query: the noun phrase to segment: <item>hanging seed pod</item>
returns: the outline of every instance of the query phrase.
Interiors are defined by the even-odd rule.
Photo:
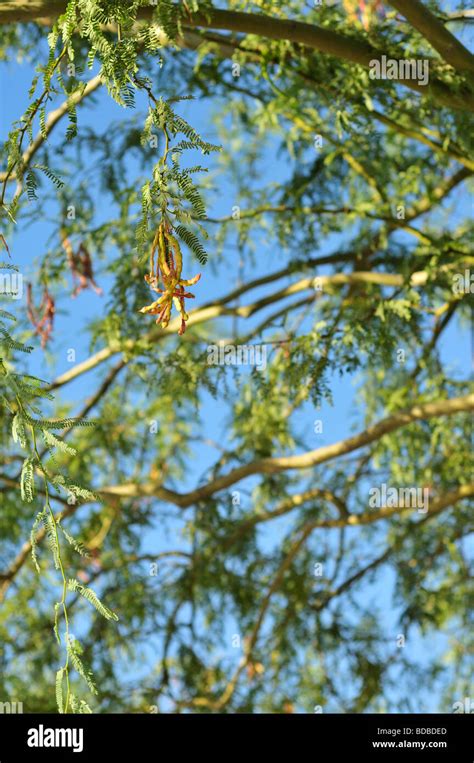
[[[172,234],[171,225],[162,220],[158,228],[153,241],[150,256],[150,269],[149,274],[145,275],[145,280],[154,291],[163,295],[149,305],[140,309],[141,313],[156,315],[156,321],[164,330],[169,324],[173,303],[181,316],[179,335],[184,334],[188,317],[185,307],[185,298],[195,298],[193,294],[185,290],[184,286],[191,286],[198,282],[201,277],[200,273],[190,279],[182,279],[182,252],[178,241]]]

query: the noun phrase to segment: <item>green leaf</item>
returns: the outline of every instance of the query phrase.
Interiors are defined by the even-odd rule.
[[[118,616],[105,606],[99,599],[96,593],[92,589],[82,585],[76,579],[70,579],[68,582],[68,588],[70,591],[77,592],[92,604],[103,617],[109,620],[113,620],[118,621]]]
[[[59,570],[61,566],[60,557],[60,551],[57,533],[57,529],[55,520],[49,509],[42,518],[44,528],[45,528],[46,535],[49,547],[51,551],[53,558],[55,569]]]
[[[180,238],[191,250],[194,253],[201,265],[205,265],[207,261],[208,256],[203,246],[197,237],[193,232],[181,225],[175,227],[176,233]]]
[[[63,681],[64,669],[60,668],[56,674],[56,700],[59,714],[64,714],[63,694],[63,690],[62,685]]]
[[[67,651],[72,664],[78,674],[81,676],[88,686],[89,690],[94,694],[98,694],[97,688],[94,681],[92,672],[88,669],[86,669],[80,656],[82,652],[79,642],[70,638],[67,644]]]
[[[71,455],[76,455],[77,451],[62,440],[58,438],[51,432],[46,429],[42,429],[42,435],[45,441],[48,446],[55,447],[63,453],[67,453]]]
[[[23,501],[30,503],[34,500],[35,494],[34,469],[32,457],[27,457],[23,463],[20,479],[21,497]]]

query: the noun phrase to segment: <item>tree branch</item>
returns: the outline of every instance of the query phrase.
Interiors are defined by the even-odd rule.
[[[412,126],[408,127],[388,117],[380,112],[373,110],[371,113],[375,119],[390,128],[405,136],[415,140],[427,146],[437,153],[442,155],[449,156],[463,165],[472,172],[474,172],[474,161],[468,157],[464,156],[454,145],[450,144],[445,147],[442,143],[434,141]]]
[[[419,0],[389,0],[390,4],[398,10],[409,22],[412,26],[418,30],[446,62],[458,70],[474,73],[474,57],[454,35],[446,29],[443,23]]]
[[[292,42],[334,57],[369,68],[371,60],[381,57],[382,53],[364,40],[360,40],[320,27],[300,21],[276,18],[263,14],[256,14],[214,8],[192,14],[182,23],[185,29],[205,28],[210,29],[219,29],[247,34],[258,35],[265,38]],[[63,12],[66,6],[65,0],[47,0],[39,1],[11,0],[0,5],[0,23],[54,20]],[[430,93],[440,104],[457,109],[474,111],[474,96],[469,90],[460,95],[454,92],[442,82],[432,80],[429,85],[424,86],[411,79],[399,79],[398,82],[422,94]],[[138,9],[137,19],[149,21],[153,19],[154,5]],[[451,38],[450,33],[438,22],[445,32]]]
[[[328,526],[313,520],[304,524],[278,569],[276,574],[263,599],[259,609],[256,621],[246,646],[244,655],[233,675],[218,699],[214,700],[203,697],[197,697],[189,702],[189,706],[208,707],[214,711],[219,711],[230,701],[234,693],[241,675],[246,666],[252,662],[252,654],[256,645],[261,629],[273,595],[277,592],[283,581],[285,574],[292,564],[298,553],[316,528]],[[464,498],[474,495],[474,484],[461,486],[456,490],[442,496],[432,503],[431,508],[425,518],[434,516]],[[341,587],[341,591],[348,587],[360,577],[372,568],[384,561],[388,555],[386,551],[383,556],[375,560],[367,567],[360,571]],[[390,515],[404,510],[397,507],[397,509],[383,509],[376,513],[380,515],[383,511],[390,512]],[[376,516],[373,512],[371,516]],[[375,517],[374,522],[379,517]]]
[[[156,482],[140,483],[131,483],[100,488],[97,492],[104,494],[127,498],[145,496],[154,496],[184,509],[225,489],[245,478],[257,474],[273,474],[292,469],[308,469],[346,454],[363,447],[398,429],[417,421],[443,416],[450,416],[455,414],[474,410],[474,393],[467,396],[443,400],[439,402],[421,404],[385,418],[356,435],[327,446],[298,455],[283,457],[269,457],[250,462],[234,469],[227,474],[219,477],[205,485],[187,493],[181,494],[171,490]]]
[[[67,114],[70,107],[77,105],[100,86],[104,82],[98,74],[90,80],[84,87],[78,89],[54,111],[50,112],[46,121],[44,131],[39,132],[23,153],[21,161],[24,167],[28,166],[35,155],[52,131],[61,118]],[[15,173],[9,174],[5,172],[0,174],[0,182],[7,180],[13,180],[17,177]]]

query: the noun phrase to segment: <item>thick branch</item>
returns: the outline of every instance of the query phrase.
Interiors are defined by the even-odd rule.
[[[219,29],[246,34],[259,35],[265,38],[292,42],[320,52],[368,68],[372,60],[380,58],[383,52],[376,49],[365,41],[300,21],[274,18],[264,14],[254,14],[213,8],[204,12],[199,12],[191,15],[183,21],[184,28],[191,29],[198,28]],[[0,23],[53,20],[63,13],[66,6],[65,0],[50,0],[25,2],[24,0],[11,0],[0,5]],[[398,79],[399,82],[412,89],[423,94],[429,93],[441,104],[451,108],[474,111],[474,96],[468,91],[461,95],[453,92],[442,82],[433,81],[428,85],[424,86],[411,79]],[[149,20],[153,19],[154,5],[138,9],[137,19]],[[444,31],[451,37],[450,32]]]
[[[474,73],[474,56],[462,44],[457,38],[448,31],[440,20],[419,0],[389,0],[390,4],[396,8],[409,22],[412,26],[416,28],[440,55],[445,61],[458,70]]]

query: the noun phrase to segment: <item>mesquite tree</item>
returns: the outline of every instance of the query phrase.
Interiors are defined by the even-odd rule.
[[[271,712],[434,710],[450,712],[469,690],[469,502],[474,492],[470,438],[474,403],[466,360],[472,304],[472,227],[467,194],[474,166],[468,138],[474,104],[474,59],[462,42],[472,15],[463,2],[235,0],[215,6],[210,0],[68,0],[7,1],[0,5],[0,49],[5,101],[28,105],[4,132],[0,184],[1,239],[0,386],[2,465],[0,476],[1,701],[22,701],[26,711]],[[30,93],[17,93],[15,69],[32,72]],[[49,238],[36,252],[24,245],[27,230]]]

